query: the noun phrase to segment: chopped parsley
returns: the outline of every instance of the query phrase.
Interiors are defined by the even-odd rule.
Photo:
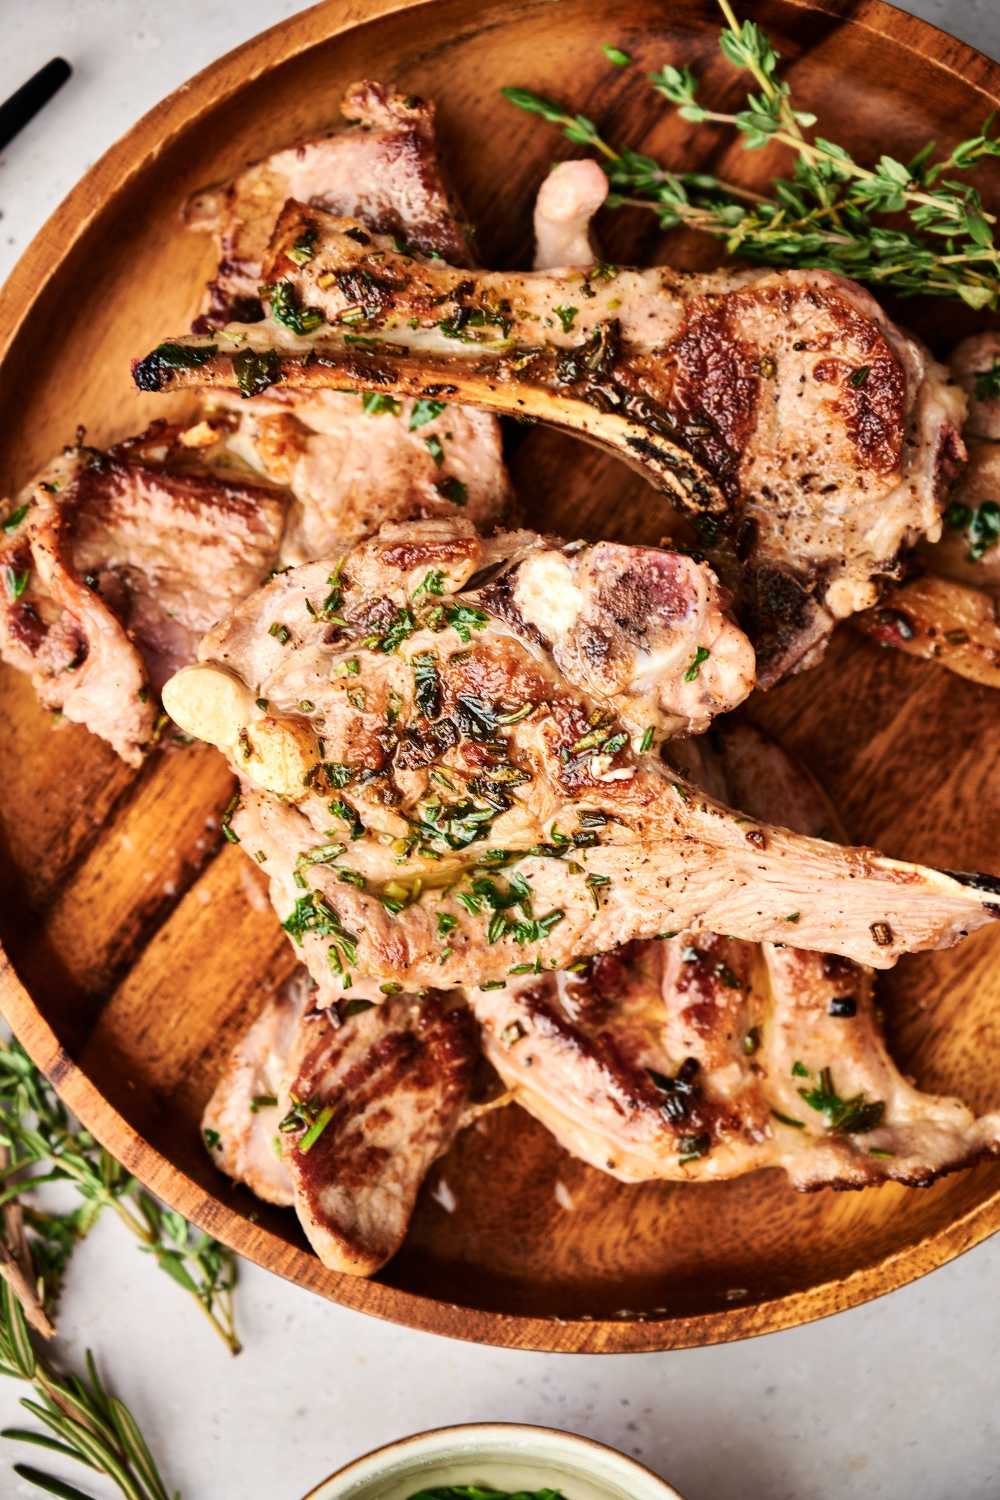
[[[489,616],[482,611],[472,606],[462,604],[444,605],[444,615],[447,622],[456,632],[463,644],[468,644],[472,641],[471,629],[483,629],[489,622]]]
[[[966,561],[977,562],[1000,540],[1000,504],[993,500],[986,500],[976,510],[957,503],[949,506],[944,518],[949,526],[966,533],[970,544]]]
[[[334,799],[327,805],[331,814],[342,819],[348,826],[350,830],[350,840],[354,841],[364,836],[366,831],[358,813],[352,806],[342,799]]]
[[[218,346],[214,344],[198,346],[184,345],[168,342],[157,346],[153,353],[161,367],[171,370],[199,368],[208,362],[218,351]]]
[[[995,353],[991,369],[977,373],[975,377],[975,391],[977,399],[982,401],[1000,398],[1000,355]]]
[[[284,379],[281,367],[281,357],[275,349],[268,349],[258,353],[247,347],[239,351],[232,357],[232,366],[239,390],[245,399],[260,395],[268,388]]]
[[[460,507],[465,507],[467,503],[467,486],[455,476],[449,476],[435,482],[435,489],[443,498]]]
[[[437,660],[433,652],[425,652],[412,657],[411,662],[415,680],[415,700],[418,711],[428,720],[435,720],[441,716],[441,691]]]
[[[411,432],[436,419],[445,409],[447,403],[423,399],[419,399],[415,402],[409,419],[408,428]]]
[[[402,406],[399,400],[388,394],[380,392],[368,392],[362,394],[362,409],[365,415],[372,416],[388,415],[399,416],[402,410]]]
[[[300,235],[289,249],[285,251],[286,256],[295,264],[301,266],[314,258],[314,244],[319,234],[315,227],[309,227]]]
[[[218,1131],[207,1127],[204,1131],[204,1137],[207,1147],[213,1150],[219,1148],[221,1141],[221,1137]]]
[[[314,332],[325,319],[321,310],[314,308],[303,309],[299,304],[295,289],[290,281],[282,280],[272,287],[263,289],[263,295],[269,295],[271,300],[271,310],[275,321],[299,336],[306,336]]]
[[[422,594],[439,596],[443,594],[446,580],[446,576],[443,570],[433,569],[426,574],[421,582],[413,591],[411,598],[416,598]]]
[[[572,331],[575,319],[579,311],[576,307],[568,305],[555,307],[553,310],[558,317],[562,326],[562,331],[567,334]]]
[[[441,441],[436,435],[432,435],[424,439],[424,444],[437,467],[441,467],[444,461],[445,455]]]

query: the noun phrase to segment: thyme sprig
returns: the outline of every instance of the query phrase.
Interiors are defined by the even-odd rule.
[[[601,152],[611,189],[606,207],[635,206],[655,211],[664,230],[684,224],[724,241],[728,253],[766,264],[830,270],[907,296],[926,294],[959,299],[975,309],[1000,307],[1000,252],[994,242],[995,217],[983,210],[978,190],[950,174],[971,170],[982,159],[1000,157],[1000,139],[991,114],[979,134],[959,143],[944,160],[930,164],[936,143],[931,141],[907,164],[883,153],[873,169],[859,165],[843,147],[820,136],[804,134],[818,123],[815,116],[794,106],[789,84],[776,76],[779,57],[766,34],[752,21],[738,22],[728,0],[718,0],[727,24],[720,36],[720,48],[729,62],[751,74],[760,92],[746,94],[746,108],[732,115],[708,109],[697,101],[698,81],[690,69],[668,66],[649,76],[655,90],[692,123],[714,122],[735,127],[750,151],[778,142],[796,153],[794,177],[772,179],[773,197],[762,196],[703,173],[674,173],[629,147],[616,151],[584,115],[571,115],[559,104],[518,88],[501,90],[511,103],[563,127],[566,138]],[[911,228],[886,224],[876,216],[906,214]]]
[[[37,1400],[22,1398],[21,1405],[49,1429],[52,1436],[19,1428],[5,1429],[0,1436],[41,1447],[76,1460],[112,1480],[128,1500],[169,1500],[167,1491],[147,1445],[128,1407],[103,1389],[91,1351],[86,1356],[89,1381],[74,1374],[59,1376],[40,1358],[33,1345],[21,1305],[6,1280],[0,1283],[0,1374],[31,1383]],[[84,1492],[29,1465],[15,1463],[13,1471],[36,1487],[69,1500],[91,1500]]]
[[[192,1297],[233,1354],[241,1352],[234,1321],[233,1294],[237,1276],[235,1254],[209,1235],[192,1227],[179,1213],[163,1208],[85,1129],[74,1122],[53,1089],[15,1038],[9,1044],[0,1040],[0,1144],[8,1153],[0,1170],[0,1208],[4,1213],[6,1249],[21,1275],[0,1256],[0,1273],[22,1298],[34,1325],[42,1331],[60,1291],[64,1273],[76,1243],[88,1233],[104,1210],[110,1208],[166,1273]],[[23,1195],[44,1183],[71,1182],[83,1201],[69,1213],[45,1213],[21,1201]],[[27,1229],[23,1244],[11,1243],[11,1209],[20,1209],[18,1218]]]

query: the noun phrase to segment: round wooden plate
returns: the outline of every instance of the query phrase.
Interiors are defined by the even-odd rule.
[[[75,1112],[105,1145],[162,1198],[249,1258],[334,1300],[400,1323],[481,1342],[578,1352],[667,1348],[733,1339],[793,1325],[859,1303],[942,1264],[1000,1227],[1000,1162],[988,1162],[919,1193],[892,1186],[864,1193],[799,1195],[772,1169],[725,1184],[624,1186],[570,1158],[516,1106],[486,1117],[429,1174],[404,1248],[371,1282],[327,1272],[309,1250],[292,1214],[266,1207],[216,1173],[199,1139],[198,1118],[232,1042],[295,961],[249,860],[219,837],[232,777],[218,753],[202,746],[154,756],[136,773],[79,727],[53,730],[22,675],[0,671],[0,1004],[10,1024]],[[436,99],[443,149],[490,266],[528,264],[532,196],[552,160],[571,151],[555,129],[512,109],[497,94],[508,83],[557,96],[596,119],[612,140],[631,143],[678,170],[706,167],[754,186],[787,164],[738,149],[724,127],[686,125],[653,96],[644,75],[667,62],[693,64],[717,108],[731,109],[746,84],[717,52],[718,14],[709,0],[328,0],[225,57],[154,109],[93,168],[39,234],[0,295],[0,409],[5,413],[0,494],[17,488],[85,423],[90,441],[107,445],[177,407],[132,389],[128,359],[187,326],[213,263],[209,242],[183,229],[178,212],[189,192],[284,144],[333,124],[344,86],[368,75]],[[1000,698],[929,664],[883,652],[842,628],[823,666],[754,701],[753,715],[805,758],[839,805],[855,837],[906,858],[954,868],[998,870]],[[800,100],[820,116],[823,131],[867,161],[884,149],[905,161],[931,136],[943,147],[975,132],[1000,99],[1000,68],[968,48],[882,4],[832,0],[754,0],[750,12],[774,37]],[[908,958],[879,982],[894,1054],[924,1088],[961,1094],[977,1111],[1000,1107],[1000,926],[945,954]],[[573,536],[658,542],[661,526],[657,494],[616,462],[566,437],[535,427],[511,457],[530,522]],[[604,214],[604,252],[617,261],[713,264],[714,248],[687,234],[659,235],[651,214]],[[940,349],[983,321],[954,304],[913,302],[894,310]],[[603,42],[624,47],[637,64],[618,70],[600,53]],[[983,170],[981,188],[995,209],[1000,175]],[[447,1213],[433,1193],[443,1177],[457,1205]],[[572,1212],[556,1201],[557,1183],[569,1190]]]

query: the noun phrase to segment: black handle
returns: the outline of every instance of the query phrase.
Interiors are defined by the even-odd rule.
[[[62,58],[55,58],[45,65],[0,106],[0,151],[4,148],[17,134],[45,105],[71,75],[72,67]]]

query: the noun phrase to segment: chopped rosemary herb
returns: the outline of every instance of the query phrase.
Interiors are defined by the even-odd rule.
[[[710,656],[710,652],[708,648],[699,646],[692,662],[685,672],[683,678],[684,682],[689,683],[693,681],[699,677],[700,667]]]
[[[30,579],[31,570],[29,567],[20,573],[11,566],[6,566],[5,575],[7,590],[11,602],[16,602],[24,592]]]
[[[868,1133],[877,1128],[884,1114],[885,1107],[882,1101],[868,1101],[864,1091],[845,1101],[835,1093],[832,1081],[831,1068],[821,1069],[819,1086],[810,1090],[798,1089],[799,1094],[811,1108],[825,1116],[831,1134],[845,1134],[858,1135]]]
[[[27,514],[29,508],[28,504],[24,504],[12,513],[2,524],[2,529],[4,533],[9,534],[18,528]]]

